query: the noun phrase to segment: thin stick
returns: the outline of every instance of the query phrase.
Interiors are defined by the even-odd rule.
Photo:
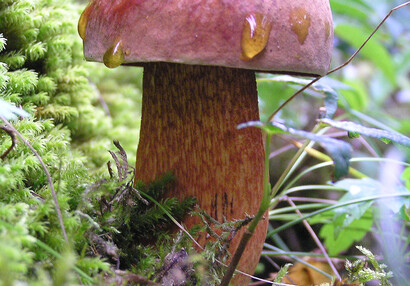
[[[287,197],[290,199],[294,202],[294,201],[305,202],[321,203],[328,204],[335,204],[338,202],[334,200],[324,199],[322,199],[306,197]]]
[[[373,36],[384,23],[390,16],[394,11],[404,7],[405,6],[410,4],[410,1],[408,1],[396,7],[395,7],[389,11],[389,12],[384,18],[373,31],[365,41],[353,55],[343,64],[333,69],[326,74],[328,75],[344,67],[350,63],[353,59],[361,50]]]
[[[273,152],[271,152],[269,158],[271,159],[287,151],[295,148],[295,146],[291,144],[287,145]]]
[[[305,218],[302,222],[321,251],[326,259],[326,260],[339,281],[341,281],[341,277],[333,263],[328,254],[325,248],[310,225]],[[288,203],[293,207],[296,207],[296,205],[288,196],[287,198]],[[296,208],[296,213],[301,217],[303,217],[302,213],[297,209]]]
[[[20,139],[33,153],[36,156],[40,163],[46,175],[48,182],[52,195],[54,201],[57,214],[60,226],[66,243],[68,244],[68,239],[62,217],[62,215],[57,198],[53,183],[51,177],[51,176],[46,166],[41,157],[38,153],[32,146],[14,127],[14,126],[1,115],[0,114],[0,119],[4,122],[6,126],[14,132]]]
[[[318,76],[309,83],[300,89],[277,108],[269,118],[268,121],[272,121],[273,119],[279,111],[291,101],[297,96],[315,83],[322,78],[322,76]]]
[[[366,139],[361,136],[358,139],[363,146],[367,149],[371,156],[376,157],[380,157],[372,146],[368,143]]]
[[[139,193],[147,199],[151,201],[167,215],[175,225],[177,225],[193,242],[199,249],[204,250],[204,249],[190,234],[172,215],[160,204],[152,197],[145,193],[139,190],[138,191]]]

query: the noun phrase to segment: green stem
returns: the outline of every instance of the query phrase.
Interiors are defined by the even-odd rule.
[[[63,258],[61,254],[57,252],[46,244],[41,241],[37,239],[35,239],[35,242],[39,247],[53,255],[55,257],[59,259]],[[73,268],[81,278],[83,278],[87,283],[91,283],[94,281],[93,278],[92,278],[78,267],[77,266],[73,266]]]
[[[295,171],[296,164],[297,162],[301,156],[305,151],[305,150],[311,142],[310,140],[306,140],[303,145],[299,148],[296,154],[295,154],[285,170],[281,175],[280,177],[272,189],[272,198],[273,198],[286,180],[293,172],[294,169]],[[315,133],[321,128],[317,125],[313,130],[312,132]]]

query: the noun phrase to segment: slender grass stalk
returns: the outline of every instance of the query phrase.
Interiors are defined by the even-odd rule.
[[[51,191],[52,197],[54,201],[56,211],[61,230],[65,241],[68,246],[70,244],[69,243],[66,231],[64,224],[62,215],[60,207],[58,201],[53,182],[50,174],[47,167],[39,154],[30,143],[26,140],[22,134],[18,132],[12,124],[1,115],[0,114],[0,119],[4,122],[6,126],[14,132],[20,139],[32,152],[36,157],[40,163],[44,172],[46,175],[49,187]]]
[[[151,201],[168,216],[168,218],[184,232],[193,242],[199,249],[203,250],[203,248],[191,235],[186,229],[186,228],[181,225],[165,208],[152,197],[145,193],[140,190],[137,191],[142,195],[142,196]]]
[[[273,216],[274,215],[290,212],[297,210],[316,209],[320,209],[329,205],[330,204],[317,203],[315,204],[309,204],[299,205],[295,207],[285,207],[269,211],[269,217]]]
[[[283,190],[279,199],[282,198],[282,197],[290,194],[296,192],[308,190],[320,190],[337,191],[341,191],[345,192],[347,190],[331,185],[307,185],[303,186],[299,186],[293,187]]]
[[[328,264],[331,268],[333,272],[336,276],[338,280],[341,280],[341,277],[334,264],[330,258],[324,246],[306,219],[305,218],[302,222],[309,233],[324,256]],[[288,198],[287,200],[289,204],[293,207],[297,207],[296,206],[293,201]],[[296,214],[297,212],[298,216],[303,217],[303,216],[299,209],[296,209]]]
[[[267,237],[269,237],[279,232],[303,221],[303,220],[325,212],[329,211],[346,206],[369,201],[386,199],[390,198],[405,197],[410,197],[410,192],[405,192],[407,193],[401,193],[382,195],[365,197],[360,199],[353,200],[345,202],[335,205],[324,208],[306,215],[298,219],[289,222],[275,229],[268,233]]]
[[[62,256],[62,255],[40,240],[32,236],[30,236],[31,238],[37,246],[47,252],[53,256],[58,259],[63,257]],[[94,281],[92,277],[91,277],[83,271],[78,267],[74,265],[73,267],[74,271],[88,283],[90,283],[90,284]],[[5,221],[0,220],[0,223],[7,227],[8,228],[13,229],[14,227],[13,225]]]
[[[54,257],[59,259],[63,257],[62,256],[61,254],[57,252],[46,244],[41,241],[37,239],[36,238],[35,242],[37,246],[48,252],[54,256]],[[94,280],[87,274],[78,267],[77,266],[73,266],[73,268],[78,275],[82,278],[88,283],[92,284]]]
[[[276,248],[274,250],[279,254],[276,256],[288,256],[294,260],[314,270],[330,279],[334,278],[329,274],[302,259],[295,255],[286,255],[287,253],[291,253],[289,252],[283,251],[282,249]],[[268,248],[274,248],[274,246],[269,247],[267,246],[269,245],[265,243],[264,246]]]
[[[330,156],[327,155],[315,149],[311,148],[305,148],[305,151],[311,156],[317,159],[325,162],[329,161],[333,162],[333,161]],[[357,178],[363,178],[367,177],[366,175],[359,171],[351,167],[349,167],[349,174]],[[297,147],[301,149],[302,145],[301,143],[294,140],[290,141]]]

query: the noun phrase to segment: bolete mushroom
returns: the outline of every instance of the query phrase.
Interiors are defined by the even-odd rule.
[[[264,150],[261,132],[255,129],[237,130],[237,124],[259,119],[255,71],[311,76],[326,74],[330,64],[333,34],[332,18],[328,0],[239,0],[93,0],[84,11],[79,22],[79,33],[84,42],[84,53],[87,60],[104,62],[107,67],[113,68],[120,65],[135,65],[144,67],[143,85],[142,124],[137,154],[136,173],[135,178],[147,182],[153,180],[170,170],[176,175],[177,181],[167,195],[182,198],[195,195],[200,206],[218,221],[242,219],[257,212],[260,203],[262,191]],[[239,269],[252,274],[258,261],[266,233],[268,219],[260,223],[239,264]],[[230,245],[230,251],[234,253],[241,235],[241,231]],[[185,223],[189,226],[198,221],[190,217]],[[238,277],[235,283],[243,286],[246,280]],[[205,237],[200,237],[200,243],[205,244]]]

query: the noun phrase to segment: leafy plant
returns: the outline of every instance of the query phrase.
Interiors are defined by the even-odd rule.
[[[360,282],[362,286],[364,282],[375,280],[379,280],[381,286],[388,286],[392,285],[389,280],[393,275],[392,271],[386,272],[385,270],[387,266],[384,264],[380,264],[375,257],[370,251],[363,247],[357,245],[357,249],[365,255],[373,267],[375,269],[371,269],[366,266],[366,260],[362,260],[364,259],[353,261],[355,262],[346,261],[346,268],[348,275],[348,279],[352,282]]]
[[[0,168],[0,201],[2,212],[0,223],[0,261],[4,261],[0,275],[0,285],[11,285],[15,283],[46,284],[53,280],[59,283],[76,283],[80,281],[91,283],[98,273],[109,271],[109,264],[97,257],[91,257],[86,250],[91,247],[84,234],[92,225],[77,212],[82,193],[95,180],[94,176],[103,170],[102,165],[110,157],[106,151],[110,146],[108,136],[116,131],[112,119],[106,115],[98,102],[99,95],[93,83],[88,78],[94,69],[83,62],[81,45],[76,29],[80,6],[68,1],[8,0],[0,2],[0,114],[2,118],[0,139],[1,161]],[[122,92],[117,94],[119,102],[127,96]],[[51,193],[53,185],[57,194],[54,201]],[[13,120],[14,130],[5,120]],[[69,262],[66,267],[61,262],[65,257]],[[45,165],[49,175],[43,170]]]

